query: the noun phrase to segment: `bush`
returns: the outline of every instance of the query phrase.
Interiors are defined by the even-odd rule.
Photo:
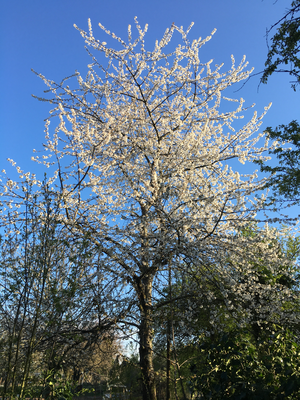
[[[289,331],[278,330],[261,341],[254,342],[246,330],[231,332],[213,340],[206,340],[198,344],[201,351],[201,358],[190,368],[193,375],[191,381],[191,387],[196,399],[201,400],[207,399],[258,400],[300,399],[300,362],[299,358],[300,346],[295,340],[295,336]]]

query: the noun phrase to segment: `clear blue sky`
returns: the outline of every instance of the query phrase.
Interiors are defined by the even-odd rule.
[[[41,167],[30,160],[33,148],[41,150],[44,137],[44,119],[48,116],[49,104],[39,102],[30,95],[43,96],[44,83],[31,72],[31,68],[51,79],[59,81],[78,69],[84,76],[89,59],[84,49],[84,43],[78,31],[73,27],[74,23],[86,30],[88,17],[92,20],[94,35],[105,40],[104,34],[97,25],[99,21],[110,30],[126,38],[128,24],[134,25],[133,17],[137,16],[141,25],[149,24],[146,45],[152,50],[155,39],[160,39],[165,30],[173,23],[187,27],[193,20],[195,24],[190,33],[190,38],[206,37],[216,27],[217,31],[212,40],[204,46],[200,54],[204,62],[212,58],[217,64],[225,62],[224,71],[231,67],[230,55],[234,54],[237,64],[245,53],[250,66],[255,68],[255,72],[262,71],[267,52],[265,36],[266,28],[279,19],[290,4],[288,0],[195,0],[50,0],[2,0],[0,7],[1,44],[0,105],[1,114],[0,123],[0,170],[12,171],[5,158],[12,158],[24,170],[42,174]],[[246,101],[246,106],[256,102],[256,110],[261,113],[265,105],[272,101],[273,105],[265,118],[263,127],[274,126],[298,118],[300,109],[299,94],[292,91],[289,84],[289,77],[278,74],[270,79],[270,84],[261,86],[258,90],[259,77],[254,77],[236,94],[236,98],[243,97]]]

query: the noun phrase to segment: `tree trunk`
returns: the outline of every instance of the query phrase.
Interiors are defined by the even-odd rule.
[[[140,324],[139,335],[140,346],[139,350],[140,358],[140,364],[142,375],[142,390],[143,400],[156,400],[156,391],[155,374],[153,366],[153,351],[152,344],[153,338],[152,315],[152,277],[147,277],[139,288],[138,293],[140,301],[141,320]]]
[[[167,356],[166,377],[166,400],[170,400],[171,398],[170,388],[171,376],[170,374],[171,370],[171,323],[173,319],[173,310],[171,310],[172,304],[172,289],[171,285],[172,281],[171,270],[170,263],[169,266],[168,282],[169,290],[169,297],[170,303],[167,321]]]
[[[171,362],[171,358],[170,360],[171,354],[171,343],[170,339],[171,331],[171,323],[169,319],[168,318],[167,325],[167,356],[166,375],[166,400],[170,400],[171,396],[170,395],[170,380]]]

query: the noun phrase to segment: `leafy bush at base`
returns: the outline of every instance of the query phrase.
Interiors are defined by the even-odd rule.
[[[191,368],[192,375],[191,385],[195,398],[199,400],[209,399],[216,400],[221,399],[242,400],[259,400],[300,399],[300,347],[292,333],[288,331],[278,330],[270,335],[263,341],[252,341],[248,331],[235,331],[218,338],[209,339],[198,344],[202,355]]]

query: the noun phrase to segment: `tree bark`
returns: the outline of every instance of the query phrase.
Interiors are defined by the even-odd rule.
[[[171,343],[170,339],[171,331],[171,323],[169,319],[168,318],[167,325],[167,357],[166,376],[166,400],[170,400],[170,380],[171,362],[170,358],[171,356]]]
[[[167,323],[167,356],[166,377],[166,400],[170,400],[171,398],[170,388],[171,376],[170,374],[171,370],[171,323],[173,319],[173,314],[171,308],[169,309]],[[172,302],[172,289],[171,285],[172,281],[170,262],[169,264],[168,279],[169,290],[169,294],[170,306],[171,307],[172,305],[171,300]]]
[[[141,318],[139,333],[140,349],[139,348],[140,360],[140,364],[142,376],[142,390],[143,400],[156,400],[156,391],[155,374],[153,366],[153,349],[152,345],[153,339],[152,312],[152,277],[147,277],[139,287],[139,291]]]

